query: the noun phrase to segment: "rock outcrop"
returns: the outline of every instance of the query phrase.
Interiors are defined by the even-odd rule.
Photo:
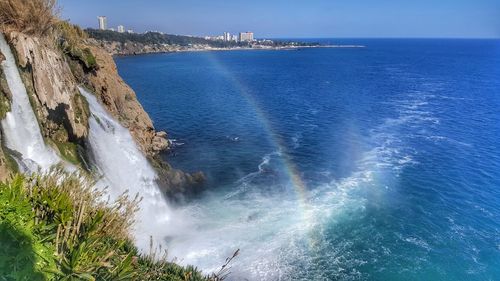
[[[85,153],[85,140],[88,134],[88,119],[90,115],[87,102],[78,91],[78,86],[83,86],[91,90],[105,107],[124,127],[128,128],[141,151],[147,156],[154,168],[158,171],[159,181],[165,192],[170,198],[179,198],[180,194],[184,195],[195,193],[202,185],[204,178],[202,173],[189,174],[173,168],[159,156],[160,152],[169,148],[166,132],[156,131],[150,118],[137,99],[134,92],[119,75],[112,56],[93,40],[84,39],[71,42],[59,39],[30,36],[14,31],[6,35],[16,57],[19,69],[45,138],[54,142],[54,147],[69,161],[87,166],[88,157]],[[4,114],[9,111],[9,96],[8,87],[0,77],[0,98],[1,108],[0,113]],[[0,149],[0,167],[5,167],[10,158]],[[9,174],[0,168],[0,179]],[[0,54],[0,60],[4,56]]]
[[[7,180],[11,177],[12,173],[12,169],[9,168],[8,158],[7,157],[4,152],[2,148],[0,148],[0,181],[2,181],[2,182]],[[1,140],[1,135],[0,137],[0,142]]]
[[[0,119],[4,119],[6,112],[10,111],[10,102],[11,94],[4,76],[2,69],[0,67]],[[12,159],[10,158],[4,153],[3,146],[0,146],[0,181],[4,181],[10,178],[13,170],[16,170],[12,162]],[[0,51],[0,65],[4,59],[5,60],[4,56]],[[0,130],[0,143],[2,143],[2,133]]]
[[[169,143],[167,139],[167,133],[163,131],[156,131],[150,118],[136,98],[135,92],[127,85],[119,75],[112,56],[98,45],[94,45],[91,39],[86,46],[95,57],[98,68],[92,71],[86,71],[82,69],[74,76],[81,77],[83,83],[93,91],[107,109],[124,127],[128,128],[134,138],[142,151],[147,155],[151,163],[158,173],[160,185],[168,197],[176,199],[180,198],[179,195],[186,195],[196,193],[201,187],[205,179],[202,173],[189,174],[173,168],[167,163],[161,159],[158,153],[169,148]]]
[[[204,45],[187,47],[178,45],[160,44],[146,44],[138,42],[132,42],[128,41],[123,43],[114,41],[109,41],[97,40],[91,39],[95,45],[99,45],[103,49],[110,54],[115,55],[134,55],[141,54],[158,53],[177,52],[194,48],[201,49],[209,48],[209,46]]]
[[[88,130],[87,128],[88,112],[84,101],[77,89],[77,84],[74,78],[63,54],[49,42],[36,37],[29,36],[16,32],[11,32],[8,36],[9,42],[13,48],[17,57],[18,64],[22,71],[22,75],[26,84],[32,87],[27,87],[32,97],[32,102],[35,103],[37,113],[45,136],[60,142],[64,142],[70,140],[80,140],[87,136]]]
[[[96,95],[105,106],[108,111],[117,118],[122,125],[129,129],[132,135],[143,152],[150,156],[154,156],[159,152],[168,148],[168,144],[165,132],[156,132],[152,122],[148,115],[138,101],[134,92],[123,80],[119,75],[116,66],[112,57],[104,50],[95,45],[89,45],[87,46],[95,57],[98,66],[97,70],[83,73],[83,81]]]

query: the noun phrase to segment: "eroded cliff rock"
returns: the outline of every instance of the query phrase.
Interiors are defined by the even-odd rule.
[[[180,194],[194,193],[200,188],[204,178],[202,173],[189,174],[173,168],[159,156],[159,152],[168,149],[169,145],[166,132],[157,132],[151,120],[137,99],[134,92],[119,75],[112,56],[91,40],[66,41],[62,38],[40,38],[16,32],[10,32],[7,37],[16,57],[20,72],[44,135],[48,139],[54,141],[55,146],[66,159],[74,163],[79,161],[86,166],[86,155],[80,155],[85,145],[84,141],[88,134],[88,118],[90,114],[87,103],[77,89],[81,85],[91,90],[105,107],[124,127],[128,128],[137,145],[148,158],[153,166],[158,171],[159,181],[166,194],[173,198],[178,198]],[[7,112],[9,103],[8,87],[0,80],[0,90],[7,109],[2,111]],[[8,162],[7,154],[0,150],[0,166],[5,167],[4,162]],[[6,174],[0,168],[0,179]]]
[[[4,181],[7,180],[11,177],[12,171],[8,167],[7,157],[3,151],[4,150],[0,148],[0,181]],[[0,138],[1,140],[1,136]]]
[[[203,45],[189,46],[185,46],[165,44],[146,44],[138,42],[123,42],[109,41],[90,39],[93,44],[100,45],[100,47],[110,54],[115,55],[135,55],[139,54],[160,53],[178,52],[180,51],[192,49],[197,49],[201,50],[210,48],[209,46]]]
[[[161,159],[158,153],[169,148],[169,143],[167,139],[167,133],[163,131],[156,131],[150,118],[136,98],[135,92],[127,85],[119,75],[112,56],[99,46],[94,44],[90,40],[85,47],[90,49],[91,52],[95,57],[98,68],[91,71],[86,71],[82,68],[76,71],[75,76],[80,78],[84,84],[91,88],[98,98],[110,113],[124,126],[128,128],[134,138],[141,149],[148,157],[153,166],[157,170],[159,178],[160,184],[164,189],[164,192],[171,198],[175,198],[180,194],[184,195],[194,193],[201,188],[204,178],[203,173],[198,173],[190,174],[173,168],[167,163]]]
[[[1,68],[0,69],[0,119],[3,119],[8,111],[10,111],[10,101],[12,97],[12,95],[9,88],[4,74]],[[3,55],[0,51],[0,65],[4,59]]]
[[[77,89],[77,83],[73,76],[64,56],[62,52],[50,42],[36,37],[28,36],[18,32],[11,32],[8,36],[9,42],[13,48],[14,52],[17,56],[17,62],[21,69],[21,73],[28,90],[32,95],[32,103],[35,103],[37,113],[45,136],[53,139],[59,142],[64,142],[70,140],[80,140],[87,136],[88,130],[88,110],[84,101]]]
[[[129,129],[132,135],[143,152],[151,156],[155,156],[158,152],[168,148],[168,144],[165,132],[156,132],[152,122],[148,115],[138,101],[134,92],[123,80],[119,75],[113,59],[108,53],[97,46],[93,45],[87,45],[91,52],[95,57],[99,69],[88,72],[84,72],[83,82],[89,86],[111,114],[115,116],[123,126]]]
[[[11,94],[6,81],[2,68],[0,68],[0,119],[3,119],[8,111],[10,111],[10,104]],[[18,170],[12,158],[4,152],[4,149],[3,145],[0,145],[0,181],[4,181],[10,178],[12,174],[12,172]],[[0,65],[5,59],[4,55],[0,51]],[[3,144],[3,136],[0,130],[0,144]]]

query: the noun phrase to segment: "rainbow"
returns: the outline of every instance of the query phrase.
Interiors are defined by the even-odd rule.
[[[302,221],[306,224],[311,221],[312,211],[308,204],[308,191],[307,186],[301,177],[297,167],[291,160],[286,146],[281,136],[277,133],[274,130],[269,119],[257,100],[252,96],[247,86],[234,75],[221,63],[217,59],[212,52],[208,52],[208,56],[212,64],[222,71],[231,84],[236,88],[238,92],[254,110],[259,121],[264,128],[272,143],[277,147],[284,165],[287,176],[292,184],[297,197],[302,216]]]

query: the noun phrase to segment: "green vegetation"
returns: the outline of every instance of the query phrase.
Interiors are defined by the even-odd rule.
[[[10,93],[5,76],[0,68],[0,119],[6,118],[5,117],[6,113],[10,111],[11,109],[11,104],[9,99],[10,95]]]
[[[10,105],[10,101],[0,92],[0,119],[4,119],[6,116],[7,112],[10,112],[11,108]]]
[[[82,164],[82,160],[80,156],[78,145],[71,142],[60,142],[54,141],[55,144],[62,157],[66,160],[75,165],[79,165]]]
[[[94,190],[88,180],[74,174],[67,174],[59,168],[44,175],[30,177],[18,175],[6,183],[0,183],[0,249],[0,275],[3,280],[215,280],[222,280],[219,276],[205,277],[194,267],[183,267],[167,261],[165,257],[159,257],[153,252],[149,255],[140,255],[131,242],[129,235],[129,227],[133,222],[133,216],[137,208],[138,198],[131,199],[125,194],[115,202],[104,202],[102,193]]]
[[[82,124],[86,127],[88,127],[88,119],[91,114],[87,100],[78,92],[72,96],[71,101],[72,105],[74,109],[75,118],[75,122],[81,124]]]
[[[160,44],[175,45],[186,46],[198,44],[214,46],[215,47],[226,47],[242,45],[248,46],[248,43],[242,43],[218,41],[212,41],[204,39],[205,38],[178,35],[164,34],[156,32],[150,32],[142,34],[136,33],[121,33],[108,30],[86,29],[86,31],[90,37],[99,40],[120,42],[121,43],[131,42],[145,44]]]
[[[158,32],[136,33],[121,33],[108,30],[86,29],[88,36],[97,40],[118,42],[123,43],[129,42],[150,45],[160,44],[185,46],[196,45],[206,45],[217,48],[244,47],[250,47],[257,43],[253,42],[240,42],[216,40],[206,40],[205,38],[189,36],[163,34]],[[318,45],[318,43],[312,43],[285,41],[271,41],[260,41],[257,45],[278,47],[295,46],[311,46]]]
[[[0,185],[0,281],[9,280],[177,280],[182,281],[211,280],[215,281],[224,279],[229,269],[228,264],[236,255],[230,258],[216,275],[206,276],[192,266],[183,267],[171,262],[164,256],[151,249],[150,254],[144,256],[133,244],[129,233],[137,208],[138,198],[131,198],[125,194],[113,202],[106,201],[104,193],[94,189],[92,181],[83,176],[65,173],[59,166],[46,174],[29,176],[17,175]],[[88,34],[77,26],[56,18],[56,0],[0,0],[0,32],[16,31],[40,38],[44,46],[58,48],[65,54],[75,77],[83,79],[83,75],[98,68],[95,56],[85,42]],[[28,66],[19,69],[32,106],[44,136],[50,139],[66,160],[75,164],[81,163],[77,142],[65,128],[61,118],[42,118],[42,109],[36,99],[32,69]],[[85,125],[90,114],[87,102],[77,93],[71,101],[75,107],[76,121]],[[17,152],[4,148],[5,164],[9,171],[5,179],[20,171],[15,160]],[[4,82],[0,80],[0,119],[10,109],[9,94]],[[191,37],[181,36],[187,46]],[[170,43],[179,42],[180,38],[175,37]],[[49,120],[60,127],[50,126]],[[59,110],[52,113],[60,117]]]
[[[70,23],[66,21],[59,21],[55,26],[56,33],[59,40],[59,44],[64,53],[71,57],[71,58],[80,62],[86,70],[92,70],[97,69],[97,62],[95,57],[89,48],[85,47],[81,42],[89,36],[78,26]]]
[[[2,153],[5,160],[5,163],[7,171],[9,171],[9,175],[11,172],[12,174],[20,172],[18,164],[14,158],[15,155],[20,153],[8,149],[2,142],[1,147],[1,155]]]

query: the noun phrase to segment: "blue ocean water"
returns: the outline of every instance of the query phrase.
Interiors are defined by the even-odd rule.
[[[205,270],[215,270],[236,248],[242,251],[234,264],[230,279],[269,280],[500,280],[500,40],[332,40],[336,43],[361,44],[366,48],[320,48],[289,51],[258,51],[194,52],[116,58],[119,72],[135,91],[157,128],[168,131],[176,146],[164,156],[173,166],[189,171],[202,171],[207,175],[206,192],[176,207],[179,215],[186,217],[188,227],[179,228],[179,236],[169,238],[170,252],[184,263],[194,264]]]

